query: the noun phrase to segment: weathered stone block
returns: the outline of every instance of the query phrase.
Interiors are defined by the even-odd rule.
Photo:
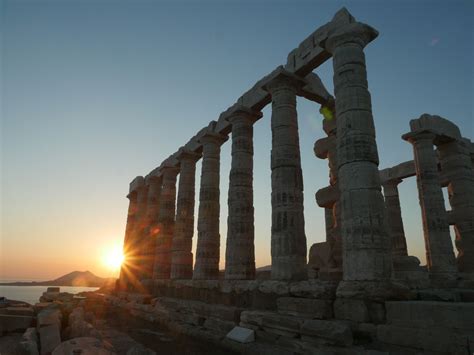
[[[31,307],[8,307],[4,309],[4,310],[6,314],[15,315],[30,316],[34,316],[34,309]]]
[[[274,313],[268,313],[263,316],[262,324],[264,328],[279,329],[286,331],[297,333],[300,331],[301,319],[294,317],[289,316],[285,316]]]
[[[340,321],[318,320],[305,320],[301,327],[301,334],[309,336],[322,338],[329,341],[333,343],[347,346],[352,345],[353,341],[352,331],[349,325],[345,322]]]
[[[278,312],[282,314],[293,315],[302,317],[309,318],[325,319],[332,318],[333,312],[332,305],[332,301],[328,300],[309,299],[305,298],[289,297],[279,297],[277,301]]]
[[[40,346],[41,350],[41,355],[49,354],[61,343],[60,330],[57,324],[53,324],[49,325],[43,326],[39,329]]]
[[[240,318],[241,322],[247,323],[250,324],[261,327],[263,324],[263,319],[266,314],[269,314],[269,312],[259,311],[243,311],[241,314]]]
[[[57,325],[59,329],[61,326],[61,319],[62,315],[60,310],[58,309],[53,309],[47,308],[49,309],[45,309],[38,313],[37,318],[37,327],[40,328],[44,326],[51,325]]]
[[[255,340],[255,332],[254,330],[236,326],[226,335],[227,338],[236,341],[240,343],[247,343],[254,342]]]
[[[2,314],[0,317],[0,335],[6,332],[16,331],[21,330],[25,330],[30,327],[33,323],[34,317],[28,316],[10,315],[6,315]]]
[[[409,347],[429,352],[434,352],[454,354],[466,354],[468,350],[468,341],[467,336],[460,334],[453,330],[451,331],[446,328],[438,328],[432,327],[416,328],[391,325],[379,325],[377,328],[377,339],[382,342],[399,346]]]
[[[440,326],[447,328],[457,329],[474,332],[474,303],[460,303],[446,302],[424,301],[401,301],[399,302],[386,302],[387,318],[387,322],[390,324],[405,326],[413,326],[426,328]]]
[[[339,298],[334,302],[334,312],[335,318],[339,319],[350,320],[358,322],[368,322],[370,318],[368,309],[364,301],[362,300]]]
[[[228,332],[233,329],[236,325],[234,322],[221,320],[216,318],[210,317],[209,316],[204,322],[203,326],[208,329]]]

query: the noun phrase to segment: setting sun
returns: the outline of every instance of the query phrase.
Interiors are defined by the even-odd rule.
[[[106,251],[103,257],[103,262],[109,269],[114,270],[118,270],[120,267],[124,259],[124,254],[123,256],[122,249],[118,246],[116,246]]]

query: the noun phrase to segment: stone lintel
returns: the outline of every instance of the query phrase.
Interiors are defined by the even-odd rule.
[[[143,176],[137,176],[136,178],[132,180],[129,186],[129,193],[131,193],[137,190],[145,185],[145,180]]]
[[[301,94],[301,89],[306,85],[306,81],[302,78],[289,71],[285,70],[283,66],[278,66],[270,75],[266,77],[266,81],[262,84],[262,89],[269,92],[271,86],[281,81],[286,81],[290,85],[294,86],[297,90],[297,94]]]
[[[253,109],[247,107],[239,104],[233,106],[231,111],[226,114],[228,115],[223,116],[228,122],[232,124],[234,120],[244,117],[249,119],[252,123],[252,124],[256,122],[258,120],[263,117],[263,116],[262,112],[253,110]]]
[[[379,171],[381,183],[382,185],[388,182],[388,181],[408,178],[416,175],[415,165],[413,160],[410,160],[389,168],[384,169]]]
[[[334,102],[334,98],[330,95],[318,75],[314,73],[309,73],[304,79],[307,84],[301,88],[300,95],[308,100],[316,102],[322,105],[330,106]]]
[[[298,75],[304,76],[308,74],[327,60],[331,58],[331,54],[323,48],[322,44],[327,38],[329,33],[333,32],[339,28],[351,23],[356,22],[354,18],[344,6],[338,11],[330,22],[320,27],[299,44],[300,45],[289,53],[285,67],[288,71],[293,72]]]
[[[426,131],[431,132],[438,136],[442,139],[447,140],[461,140],[462,138],[459,128],[452,122],[440,116],[427,114],[423,114],[417,119],[410,120],[410,128],[412,132],[421,131]]]
[[[340,192],[337,186],[333,186],[332,185],[328,186],[318,190],[315,195],[318,206],[326,208],[332,208],[334,204],[334,203],[338,201],[340,197]]]
[[[199,142],[202,144],[208,142],[213,141],[217,144],[221,145],[228,140],[228,136],[213,131],[209,129],[209,130],[202,135],[199,139]]]
[[[202,156],[202,154],[194,152],[194,151],[184,148],[186,147],[181,147],[178,151],[176,155],[176,159],[180,162],[183,160],[187,159],[195,161],[198,161]]]

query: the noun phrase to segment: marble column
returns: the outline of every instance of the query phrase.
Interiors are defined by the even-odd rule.
[[[156,245],[156,239],[159,232],[160,231],[158,223],[160,204],[160,199],[162,179],[156,176],[148,176],[145,181],[148,188],[145,228],[145,236],[142,245],[142,253],[143,257],[142,268],[142,279],[151,279],[153,275],[154,262]]]
[[[200,159],[201,155],[185,149],[181,149],[178,154],[177,158],[180,163],[180,172],[175,226],[172,244],[171,273],[171,279],[191,279],[193,272],[192,240],[194,231],[195,184],[195,178],[196,162]]]
[[[229,177],[227,235],[225,267],[225,279],[255,279],[254,219],[253,192],[253,123],[263,115],[259,112],[255,112],[241,106],[227,119],[232,125],[232,158],[231,169]]]
[[[298,78],[282,70],[278,75],[265,85],[264,89],[270,93],[272,98],[272,114],[271,118],[272,138],[271,164],[272,210],[271,249],[272,260],[271,278],[275,280],[299,280],[307,278],[307,246],[304,225],[303,188],[296,104],[296,91],[302,84]]]
[[[219,221],[220,205],[219,201],[220,193],[219,187],[220,175],[220,147],[229,137],[208,130],[200,139],[203,149],[200,191],[199,197],[198,234],[195,265],[193,275],[193,279],[202,279],[207,280],[219,278],[220,239],[219,228]]]
[[[368,88],[364,48],[378,34],[372,27],[360,23],[350,23],[335,31],[325,42],[325,48],[333,55],[334,84],[337,118],[337,129],[338,185],[340,190],[341,230],[343,253],[343,281],[381,281],[390,279],[392,264],[390,246],[390,239],[385,221],[384,202],[382,194],[378,168],[379,163],[370,96]]]
[[[129,204],[127,216],[126,228],[123,249],[123,254],[127,257],[131,250],[131,244],[136,223],[137,203],[137,191],[132,191],[126,196],[129,200]],[[128,269],[128,256],[121,266],[119,281],[119,290],[123,290],[126,289],[129,282],[130,276],[130,272]]]
[[[137,188],[137,207],[135,228],[133,232],[133,240],[131,248],[126,258],[128,259],[128,266],[133,274],[136,281],[141,280],[143,276],[144,254],[144,248],[143,248],[146,238],[146,217],[147,209],[148,187],[145,183],[141,186]],[[134,287],[138,289],[138,283]]]
[[[464,141],[452,141],[438,145],[438,149],[441,167],[444,174],[449,182],[448,187],[449,199],[452,210],[452,216],[454,221],[455,239],[455,245],[458,250],[457,263],[459,272],[474,272],[474,170],[471,164],[470,150],[469,143]]]
[[[455,277],[456,273],[456,268],[455,259],[450,234],[447,213],[445,209],[444,199],[441,186],[437,163],[437,158],[433,146],[433,142],[435,134],[425,131],[421,132],[411,132],[402,137],[413,145],[420,206],[421,205],[427,265],[430,273],[430,277],[435,278],[451,279]]]
[[[170,279],[171,261],[171,249],[174,230],[175,218],[176,182],[179,169],[171,166],[166,166],[161,169],[162,173],[162,185],[160,199],[160,205],[158,223],[159,232],[156,238],[155,257],[154,266],[153,279]]]
[[[401,256],[408,256],[407,247],[400,204],[398,189],[398,184],[403,181],[400,179],[395,179],[384,182],[383,187],[385,202],[386,214],[389,231],[391,236],[392,256],[396,257]]]

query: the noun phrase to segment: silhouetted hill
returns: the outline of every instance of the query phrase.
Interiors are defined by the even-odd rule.
[[[106,286],[115,282],[115,278],[102,278],[95,275],[89,271],[74,271],[56,279],[48,281],[32,282],[24,282],[4,283],[0,284],[1,285],[24,286],[71,286],[94,287],[101,287]]]

